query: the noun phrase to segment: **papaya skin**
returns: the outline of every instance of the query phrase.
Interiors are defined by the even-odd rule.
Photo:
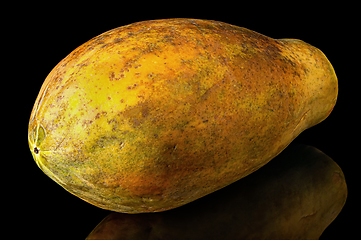
[[[44,82],[36,101],[30,118],[28,136],[30,149],[37,164],[47,175],[71,193],[96,206],[114,211],[132,213],[163,211],[183,205],[219,189],[255,171],[275,157],[301,132],[325,119],[330,113],[336,101],[338,88],[336,76],[331,64],[320,50],[300,40],[276,40],[247,29],[215,21],[188,19],[167,19],[135,23],[108,31],[81,45],[60,62],[50,73]]]
[[[185,239],[194,240],[212,239],[237,240],[318,240],[324,231],[342,210],[347,198],[347,188],[345,178],[341,169],[332,159],[319,150],[310,146],[292,144],[268,164],[252,174],[220,190],[179,208],[163,212],[148,214],[148,213],[132,215],[120,213],[111,213],[93,229],[86,239],[138,240],[181,240]]]

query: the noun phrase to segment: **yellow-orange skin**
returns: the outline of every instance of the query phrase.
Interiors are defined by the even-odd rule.
[[[29,123],[29,145],[38,166],[50,177],[67,190],[88,202],[102,208],[120,212],[133,213],[162,211],[180,206],[213,192],[253,172],[268,162],[279,153],[301,132],[325,119],[331,111],[336,101],[338,88],[336,75],[330,63],[321,51],[299,40],[284,39],[276,40],[246,29],[215,21],[188,19],[168,19],[136,23],[111,30],[96,37],[77,48],[57,65],[46,78],[34,106]]]

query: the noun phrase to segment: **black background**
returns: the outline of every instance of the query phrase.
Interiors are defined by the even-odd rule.
[[[333,65],[339,80],[339,94],[338,101],[331,115],[323,122],[302,133],[295,141],[316,147],[334,159],[344,171],[349,191],[347,202],[340,214],[319,239],[324,240],[340,235],[344,239],[350,239],[355,236],[357,229],[357,221],[359,213],[356,188],[359,181],[357,172],[360,156],[356,154],[360,144],[358,122],[359,106],[358,81],[360,77],[357,73],[359,69],[358,31],[359,25],[351,11],[357,6],[314,6],[310,3],[267,5],[259,2],[253,6],[246,6],[241,2],[235,3],[219,2],[203,4],[180,2],[170,2],[166,4],[123,3],[115,4],[97,2],[81,5],[61,3],[47,5],[28,5],[14,6],[10,19],[4,19],[2,38],[2,46],[6,56],[7,62],[3,71],[10,73],[8,78],[2,80],[8,87],[3,87],[3,101],[8,118],[3,122],[3,131],[10,131],[5,140],[13,143],[8,146],[3,146],[3,150],[13,149],[10,157],[3,155],[4,162],[10,166],[3,166],[3,183],[5,187],[2,195],[3,207],[10,215],[6,215],[6,229],[15,239],[29,238],[40,239],[84,239],[90,232],[109,212],[91,205],[68,193],[44,174],[35,164],[27,145],[27,127],[32,108],[43,81],[55,65],[74,49],[91,38],[113,28],[138,21],[179,17],[217,20],[244,27],[274,38],[299,38],[321,49]],[[12,93],[13,99],[5,97],[7,92]]]

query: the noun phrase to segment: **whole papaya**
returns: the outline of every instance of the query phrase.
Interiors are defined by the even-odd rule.
[[[324,120],[331,112],[335,104],[338,90],[337,79],[333,67],[321,51],[302,41],[289,39],[275,40],[247,29],[215,21],[188,19],[168,19],[140,22],[114,29],[97,36],[74,50],[51,71],[41,89],[30,117],[28,136],[30,149],[37,164],[47,175],[71,193],[96,206],[114,211],[132,213],[162,211],[180,206],[213,192],[259,169],[284,149],[302,131]]]

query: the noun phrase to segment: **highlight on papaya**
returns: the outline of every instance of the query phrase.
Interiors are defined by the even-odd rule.
[[[77,48],[56,65],[44,81],[31,113],[28,131],[29,146],[36,163],[43,172],[69,192],[90,203],[104,209],[126,213],[159,212],[179,207],[218,190],[258,170],[281,152],[303,131],[323,121],[331,112],[336,102],[338,90],[337,77],[331,64],[320,50],[300,40],[292,39],[273,39],[248,29],[216,21],[191,19],[166,19],[134,23],[111,30],[95,37]]]

